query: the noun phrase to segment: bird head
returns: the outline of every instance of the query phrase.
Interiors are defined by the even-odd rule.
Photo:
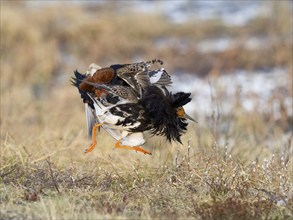
[[[182,143],[180,138],[182,134],[186,132],[188,123],[185,121],[188,119],[196,121],[186,114],[183,106],[191,101],[191,93],[180,92],[173,94],[166,89],[164,94],[159,88],[155,86],[150,86],[146,91],[142,100],[141,100],[144,106],[144,108],[147,114],[146,118],[150,119],[152,126],[152,134],[161,135],[165,136],[170,142],[173,140],[177,141],[180,143]]]
[[[178,118],[187,119],[191,120],[192,121],[197,123],[197,121],[192,118],[192,117],[187,114],[186,113],[183,107],[183,106],[191,101],[190,95],[192,94],[190,93],[179,92],[177,93],[172,95],[171,97],[171,101],[172,105],[176,110],[176,114]]]
[[[186,113],[183,107],[181,106],[176,109],[176,114],[178,118],[185,118],[197,123],[197,121],[192,118],[192,117],[187,114]]]

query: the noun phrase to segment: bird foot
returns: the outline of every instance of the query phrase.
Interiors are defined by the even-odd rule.
[[[99,123],[101,124],[95,124],[92,129],[93,144],[89,147],[86,149],[85,149],[84,153],[88,153],[92,151],[95,147],[97,143],[96,138],[96,129],[103,125],[103,123]]]
[[[115,148],[126,149],[133,150],[144,153],[145,154],[153,155],[151,154],[153,153],[149,153],[151,152],[145,150],[142,148],[138,146],[131,147],[129,146],[124,146],[120,144],[121,140],[121,139],[117,141],[115,145]]]
[[[93,143],[92,145],[84,150],[84,153],[89,153],[90,152],[95,148],[96,144],[97,143]]]

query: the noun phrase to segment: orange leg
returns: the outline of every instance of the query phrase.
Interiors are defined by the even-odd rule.
[[[92,129],[93,144],[85,150],[85,153],[91,152],[95,147],[97,143],[96,138],[96,129],[103,125],[103,123],[99,123],[101,124],[95,124]]]
[[[141,152],[145,154],[147,154],[151,155],[151,153],[138,146],[131,147],[129,146],[124,146],[120,145],[121,139],[117,141],[115,145],[115,148],[126,149],[133,150]]]

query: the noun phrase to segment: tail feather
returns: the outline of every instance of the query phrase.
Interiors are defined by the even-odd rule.
[[[76,69],[74,72],[75,78],[73,76],[71,82],[73,86],[77,87],[78,91],[79,92],[82,99],[84,103],[86,103],[92,108],[94,108],[94,104],[92,100],[89,96],[87,92],[82,90],[79,88],[80,84],[87,76],[88,75],[84,74],[79,73]]]
[[[86,103],[85,106],[86,120],[88,133],[88,137],[91,138],[92,136],[92,129],[96,122],[96,118],[94,110]],[[98,123],[100,123],[99,120]]]

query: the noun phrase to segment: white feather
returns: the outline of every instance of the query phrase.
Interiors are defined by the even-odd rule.
[[[95,116],[92,111],[92,110],[88,105],[86,102],[85,106],[86,118],[87,126],[88,136],[89,138],[92,137],[92,129],[95,123],[96,123]]]
[[[103,67],[101,67],[94,63],[90,64],[88,69],[86,73],[88,75],[93,76],[94,73],[98,70],[102,68]]]
[[[155,74],[150,77],[150,80],[151,84],[156,84],[154,83],[158,82],[161,77],[163,73],[164,68],[163,70],[163,68],[161,69],[155,73]]]
[[[138,133],[133,133],[126,135],[128,136],[123,137],[121,141],[121,145],[128,146],[139,146],[144,144],[145,142],[145,140],[142,132],[136,132]]]
[[[102,128],[115,139],[117,140],[121,139],[121,144],[123,145],[132,146],[136,146],[141,145],[145,143],[145,140],[143,136],[143,133],[140,132],[136,133],[128,133],[127,129],[139,126],[141,124],[138,121],[133,124],[126,125],[122,126],[122,125],[117,126],[116,124],[120,121],[124,120],[124,118],[116,115],[111,114],[108,110],[114,106],[106,106],[101,103],[98,99],[94,99],[90,94],[88,94],[94,102],[94,105],[97,123],[103,123]],[[89,106],[87,106],[86,111],[87,112],[92,112]],[[119,104],[124,103],[126,102],[124,101],[119,103]],[[93,120],[89,120],[91,123],[92,121]]]
[[[121,136],[119,130],[117,130],[109,128],[109,126],[105,124],[102,125],[102,126],[105,131],[116,140],[118,140],[122,137],[119,136]]]

